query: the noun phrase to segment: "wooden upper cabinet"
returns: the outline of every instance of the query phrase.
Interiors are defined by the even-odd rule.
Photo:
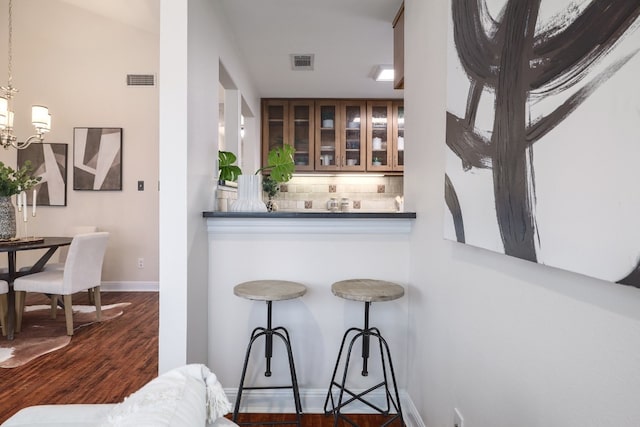
[[[315,171],[347,171],[358,172],[365,171],[366,147],[365,133],[366,125],[366,101],[334,100],[317,100],[315,107],[317,124],[315,137],[316,143]]]
[[[269,151],[278,146],[289,145],[295,147],[294,162],[298,171],[314,171],[314,155],[315,151],[314,138],[315,120],[313,100],[290,100],[268,99],[262,101],[262,165],[266,166]]]
[[[262,166],[266,165],[269,151],[278,146],[289,145],[295,148],[294,159],[296,172],[377,172],[394,173],[403,171],[404,159],[404,117],[403,102],[399,100],[331,99],[262,99]]]
[[[404,2],[403,2],[393,22],[394,34],[394,89],[404,89]]]

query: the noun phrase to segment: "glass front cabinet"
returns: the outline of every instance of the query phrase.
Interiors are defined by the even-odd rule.
[[[404,169],[404,112],[403,101],[368,101],[367,106],[367,170],[379,172],[402,172]]]
[[[295,148],[294,158],[296,171],[343,172],[402,172],[404,168],[404,110],[402,101],[375,100],[319,99],[314,100],[282,99],[265,99],[262,104],[263,114],[262,132],[263,166],[266,162],[268,152],[275,147],[287,144]]]
[[[364,171],[366,154],[365,145],[366,110],[364,101],[348,101],[322,100],[316,102],[316,122],[320,124],[316,128],[316,170],[323,171]]]
[[[267,158],[269,151],[278,146],[291,145],[295,148],[294,160],[297,171],[314,171],[314,154],[315,150],[314,139],[314,100],[264,100],[263,104],[262,165],[266,165]]]

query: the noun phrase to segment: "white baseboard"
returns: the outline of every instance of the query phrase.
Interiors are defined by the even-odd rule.
[[[102,281],[101,284],[101,292],[159,292],[159,282],[128,281],[124,282],[118,281]]]
[[[243,392],[242,401],[240,412],[255,413],[294,413],[295,409],[291,390],[248,390]],[[327,390],[321,389],[300,389],[300,397],[302,405],[303,413],[316,414],[323,414]],[[400,397],[404,420],[408,427],[426,427],[409,395],[401,390]],[[371,408],[359,402],[354,402],[344,409],[343,413],[375,413]],[[380,407],[384,407],[384,391],[375,391],[367,395],[369,400]],[[237,394],[237,389],[224,389],[231,402],[235,402]],[[364,390],[354,390],[355,394]]]

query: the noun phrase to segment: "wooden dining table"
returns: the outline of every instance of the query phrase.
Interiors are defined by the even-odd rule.
[[[0,279],[7,281],[9,285],[8,298],[7,323],[7,339],[13,340],[14,336],[16,315],[15,306],[15,293],[13,287],[13,283],[16,278],[42,271],[46,264],[59,247],[71,245],[72,237],[28,237],[26,238],[0,241],[0,253],[3,252],[7,253],[8,261],[8,266],[7,271],[0,272]],[[37,261],[28,268],[17,269],[17,253],[25,251],[38,250],[41,249],[47,249]]]

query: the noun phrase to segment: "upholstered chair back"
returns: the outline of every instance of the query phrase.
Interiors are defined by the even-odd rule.
[[[100,285],[103,262],[109,236],[109,232],[97,232],[93,233],[78,234],[74,236],[68,252],[64,268],[63,285],[62,295],[70,294]]]

